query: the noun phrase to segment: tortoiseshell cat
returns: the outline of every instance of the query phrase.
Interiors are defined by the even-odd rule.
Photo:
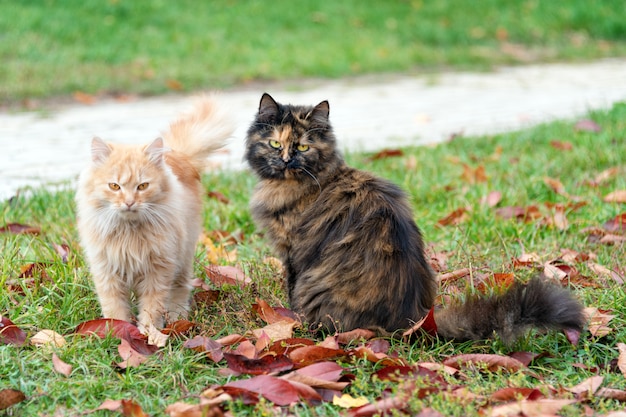
[[[263,94],[258,113],[247,133],[245,158],[260,180],[251,199],[251,212],[258,225],[264,229],[285,266],[289,301],[292,309],[303,316],[312,327],[321,326],[331,331],[370,328],[385,334],[409,327],[427,314],[433,305],[437,290],[437,281],[424,255],[424,244],[404,193],[393,183],[347,166],[339,152],[329,120],[329,105],[326,100],[314,107],[278,104],[269,94]],[[582,307],[567,290],[534,277],[528,284],[516,284],[505,294],[488,298],[478,298],[434,313],[439,335],[446,339],[471,340],[488,338],[495,332],[508,344],[532,327],[547,329],[581,329],[583,324]]]

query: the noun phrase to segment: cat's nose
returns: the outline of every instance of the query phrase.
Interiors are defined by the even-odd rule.
[[[128,208],[130,209],[135,203],[135,201],[126,201],[125,203]]]

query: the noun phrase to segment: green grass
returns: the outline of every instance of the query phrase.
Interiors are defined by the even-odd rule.
[[[220,0],[211,2],[154,0],[150,1],[111,0],[99,1],[63,0],[38,0],[24,1],[0,0],[0,105],[18,103],[22,100],[68,95],[78,91],[93,94],[157,94],[180,89],[187,91],[228,86],[254,81],[297,79],[304,77],[338,77],[377,72],[436,71],[442,69],[489,69],[496,65],[554,61],[585,60],[626,55],[626,12],[622,0],[587,1],[485,0],[478,5],[464,0],[361,1],[357,0],[334,2],[276,0],[270,4],[263,1]]]
[[[594,112],[589,116],[603,128],[601,133],[575,132],[573,121],[556,122],[517,132],[477,138],[460,138],[438,146],[405,149],[402,157],[371,161],[366,154],[348,154],[350,164],[372,171],[401,185],[410,195],[416,219],[433,250],[449,252],[447,271],[471,266],[474,277],[493,272],[514,272],[519,279],[527,279],[534,271],[513,268],[510,262],[524,251],[537,253],[544,262],[559,256],[563,248],[596,255],[599,265],[626,274],[624,245],[611,246],[590,242],[584,228],[597,227],[626,210],[624,205],[601,201],[610,191],[626,189],[626,102],[605,111]],[[69,335],[79,323],[100,316],[97,302],[77,240],[72,189],[54,194],[42,189],[0,204],[0,224],[18,222],[40,227],[40,235],[0,235],[0,312],[32,335],[40,329],[51,329],[67,336],[68,345],[52,350],[75,368],[69,378],[53,372],[50,350],[31,346],[0,345],[0,387],[23,390],[28,399],[8,410],[8,415],[74,415],[96,408],[106,399],[134,399],[151,416],[163,415],[166,405],[179,401],[193,403],[205,388],[231,380],[218,372],[226,366],[214,364],[196,352],[182,348],[183,340],[173,340],[141,366],[121,372],[112,365],[119,360],[116,339],[87,338]],[[613,311],[612,332],[601,339],[584,332],[577,347],[569,344],[561,333],[532,334],[507,348],[499,340],[460,344],[422,339],[413,344],[392,340],[393,349],[412,363],[423,361],[440,362],[457,353],[505,353],[525,350],[543,355],[532,363],[529,372],[466,372],[467,379],[450,377],[449,382],[465,386],[474,394],[487,396],[500,388],[512,386],[535,387],[549,384],[557,388],[574,386],[596,372],[575,367],[575,363],[598,368],[597,373],[605,377],[603,386],[625,390],[625,377],[607,367],[618,356],[616,342],[626,340],[626,294],[624,287],[593,272],[587,263],[572,264],[586,278],[573,282],[572,288],[586,305]],[[245,240],[238,247],[238,263],[244,267],[255,284],[245,288],[224,287],[220,301],[205,308],[192,310],[191,318],[199,325],[188,337],[200,334],[215,338],[260,327],[264,324],[249,311],[257,296],[272,304],[287,303],[279,275],[261,261],[271,252],[266,241],[256,231],[246,206],[255,181],[248,172],[222,172],[205,178],[206,188],[226,194],[229,204],[206,200],[205,221],[207,230],[242,231]],[[567,198],[552,191],[544,182],[545,176],[561,180],[568,194],[580,197],[587,205],[566,214],[569,225],[564,231],[535,222],[526,223],[497,218],[493,209],[479,204],[481,197],[492,191],[503,192],[499,207],[568,202]],[[410,412],[417,412],[427,405],[446,415],[475,416],[485,400],[467,400],[438,393],[410,401]],[[345,392],[374,400],[387,388],[401,391],[396,384],[370,380],[370,374],[380,366],[361,361],[344,365],[356,378]],[[52,263],[45,268],[50,279],[35,285],[22,284],[22,293],[7,290],[7,283],[18,281],[21,266],[40,261]],[[469,218],[457,226],[437,227],[436,222],[457,208],[470,206]],[[254,407],[235,402],[229,405],[236,415],[268,415],[275,411],[267,402]],[[343,411],[328,403],[317,407],[295,406],[292,411],[298,415],[340,415]],[[462,177],[461,163],[485,168],[487,181],[469,185]],[[593,397],[585,403],[600,415],[624,407],[619,402]],[[442,287],[441,292],[455,297],[471,289],[471,282],[465,279]],[[588,184],[600,171],[621,166],[621,172],[595,188]],[[63,264],[52,248],[53,243],[70,245],[69,262]],[[199,245],[196,270],[199,277],[208,260]],[[582,403],[566,407],[562,415],[577,416],[584,412]],[[549,144],[556,139],[571,142],[572,151],[557,150]],[[107,411],[92,415],[110,415]],[[597,288],[582,285],[595,283]]]

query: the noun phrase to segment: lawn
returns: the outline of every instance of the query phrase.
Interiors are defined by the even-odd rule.
[[[487,70],[497,65],[539,62],[588,60],[626,55],[626,11],[622,0],[589,1],[585,0],[554,1],[486,0],[477,4],[462,0],[363,1],[353,0],[334,2],[276,0],[270,4],[263,1],[220,0],[207,2],[154,0],[150,1],[109,0],[104,1],[58,0],[38,0],[26,1],[0,0],[0,106],[13,106],[36,99],[71,95],[76,93],[113,95],[154,94],[217,88],[257,81],[296,79],[303,77],[339,77],[378,72],[433,72],[445,69]]]
[[[439,304],[461,299],[468,293],[494,292],[506,287],[512,277],[523,281],[542,271],[572,289],[594,316],[577,342],[560,333],[531,333],[509,347],[496,340],[456,344],[424,335],[414,342],[392,339],[362,339],[346,336],[345,343],[313,336],[280,320],[271,330],[297,338],[271,345],[258,331],[277,319],[273,307],[288,307],[280,275],[266,240],[253,225],[247,205],[255,180],[248,172],[217,172],[206,175],[205,238],[197,247],[196,275],[203,283],[193,292],[196,303],[190,318],[194,326],[171,336],[156,352],[137,337],[124,336],[137,349],[149,350],[120,365],[130,352],[116,335],[84,336],[84,329],[95,330],[99,322],[82,323],[99,318],[99,308],[78,242],[71,188],[54,194],[42,188],[1,203],[0,227],[16,224],[31,226],[22,233],[3,232],[0,237],[0,311],[5,329],[0,335],[0,389],[12,389],[26,398],[5,411],[10,416],[79,416],[104,404],[128,416],[203,415],[169,410],[205,401],[214,401],[209,415],[272,415],[282,412],[302,416],[325,415],[369,415],[366,408],[356,410],[357,401],[415,415],[518,415],[515,407],[525,407],[526,415],[564,415],[605,415],[624,408],[626,396],[625,346],[618,344],[626,340],[625,242],[626,207],[623,194],[626,189],[626,102],[589,114],[584,122],[569,119],[507,134],[461,138],[432,147],[409,148],[383,155],[349,154],[348,162],[396,182],[409,193],[415,216],[430,247],[432,262],[442,278]],[[267,361],[271,358],[295,360],[296,347],[317,343],[299,358],[326,367],[326,390],[314,391],[306,385],[297,392],[284,378],[294,365]],[[251,282],[219,284],[206,273],[209,265],[238,267]],[[64,346],[33,344],[42,329],[63,335]],[[249,380],[271,388],[269,394],[262,396],[224,384],[251,388]],[[336,405],[329,396],[320,401],[315,394],[348,394]],[[274,403],[290,403],[288,394],[304,400],[279,407]],[[331,358],[317,357],[323,343]],[[251,373],[273,371],[272,375],[249,377]],[[292,349],[288,354],[277,353],[280,346]],[[266,358],[253,363],[243,356]],[[90,415],[111,415],[111,411],[97,411]],[[477,357],[466,354],[499,355]],[[9,318],[16,326],[7,328]]]

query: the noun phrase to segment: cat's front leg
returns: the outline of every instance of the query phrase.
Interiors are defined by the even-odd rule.
[[[166,313],[169,302],[170,294],[170,284],[173,273],[153,271],[137,281],[135,291],[139,302],[138,327],[144,333],[149,329],[151,325],[159,329],[163,327],[164,323],[164,314]]]
[[[126,282],[119,276],[103,274],[93,274],[92,278],[96,288],[96,292],[100,302],[103,317],[127,321],[131,321],[130,290]]]

